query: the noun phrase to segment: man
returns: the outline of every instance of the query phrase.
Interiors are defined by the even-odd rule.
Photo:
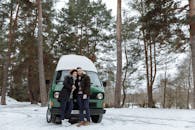
[[[75,81],[77,76],[77,71],[78,70],[74,69],[70,71],[70,75],[66,76],[65,76],[63,84],[63,87],[60,93],[58,100],[61,104],[60,110],[61,114],[61,120],[64,120],[65,118],[65,114],[67,118],[70,118],[70,115],[73,108],[73,103],[72,94],[75,89],[76,89],[75,85]]]
[[[83,125],[86,126],[84,125],[89,125],[90,123],[90,111],[89,107],[90,91],[90,79],[88,75],[86,74],[85,73],[79,66],[77,69],[78,74],[76,82],[76,91],[75,91],[77,94],[77,101],[79,108],[80,117],[80,121],[78,125],[77,126],[79,127]],[[84,115],[83,111],[85,110],[86,111],[86,115],[87,121],[84,120]]]

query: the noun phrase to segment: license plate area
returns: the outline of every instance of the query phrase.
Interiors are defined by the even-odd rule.
[[[71,114],[80,114],[79,111],[80,110],[72,110]],[[84,114],[87,114],[85,113],[87,112],[83,111]]]

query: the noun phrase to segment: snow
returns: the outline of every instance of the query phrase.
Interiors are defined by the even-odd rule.
[[[77,67],[81,67],[83,70],[92,71],[97,73],[97,70],[95,66],[91,60],[86,57],[79,55],[75,55],[71,54],[73,55],[65,55],[61,56],[60,60],[58,62],[56,69],[56,71],[63,70],[67,70],[76,69]]]
[[[105,110],[107,110],[101,123],[98,124],[92,123],[88,126],[77,127],[76,124],[70,125],[67,121],[63,121],[62,125],[58,125],[51,123],[47,123],[45,116],[47,107],[41,107],[38,105],[32,105],[27,102],[18,102],[13,99],[9,98],[6,106],[0,106],[0,130],[55,130],[65,130],[63,129],[70,130],[93,130],[91,129],[100,130],[195,130],[195,110],[191,110],[169,109],[160,109],[138,108],[124,108],[120,109],[110,108]]]

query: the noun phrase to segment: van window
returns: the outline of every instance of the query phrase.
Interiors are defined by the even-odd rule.
[[[63,84],[64,78],[66,76],[69,74],[69,71],[65,70],[61,71],[59,71],[57,72],[56,81],[57,84]]]
[[[102,86],[98,76],[97,73],[93,72],[90,72],[90,71],[86,73],[89,75],[91,82],[91,84],[97,87],[101,87]]]
[[[90,78],[92,86],[93,85],[97,87],[102,87],[101,83],[97,74],[97,73],[89,71],[86,71],[87,74]],[[62,70],[64,71],[59,71],[57,72],[56,81],[57,84],[63,84],[64,78],[66,76],[70,73],[69,72],[68,70]]]

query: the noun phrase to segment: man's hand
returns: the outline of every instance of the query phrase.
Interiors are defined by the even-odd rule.
[[[73,92],[76,88],[75,85],[72,85],[72,90]]]
[[[87,99],[87,94],[83,94],[83,99]]]

